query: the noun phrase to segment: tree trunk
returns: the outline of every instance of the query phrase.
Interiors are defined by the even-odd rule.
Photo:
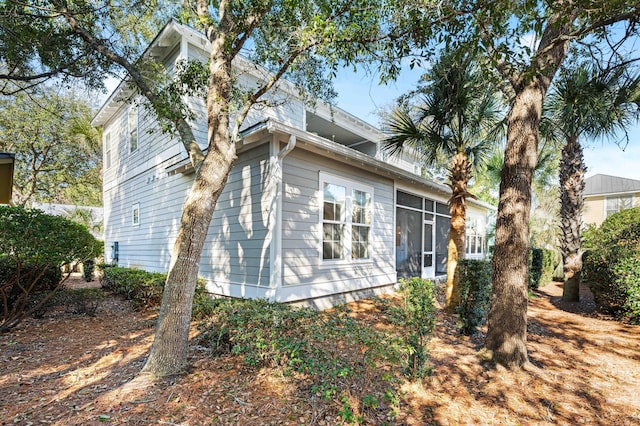
[[[538,133],[543,97],[543,92],[534,79],[517,96],[508,117],[508,138],[501,178],[500,195],[496,225],[496,240],[493,267],[493,288],[485,347],[490,351],[495,362],[508,367],[519,367],[528,362],[526,343],[526,335],[528,292],[529,221],[531,202],[531,185],[534,169],[537,162]]]
[[[567,142],[562,151],[560,170],[561,208],[561,225],[562,237],[561,246],[563,259],[564,284],[562,297],[563,301],[575,302],[579,301],[579,292],[582,263],[582,249],[580,232],[582,221],[583,195],[585,183],[584,178],[586,170],[583,160],[583,152],[577,136],[575,135],[567,138]]]
[[[567,55],[568,39],[562,37],[570,33],[572,24],[576,18],[578,11],[575,5],[568,1],[555,1],[556,11],[548,19],[537,49],[527,72],[521,73],[508,66],[499,69],[511,82],[515,92],[515,98],[508,116],[507,142],[501,179],[492,276],[493,285],[485,348],[495,362],[510,368],[519,368],[528,363],[526,344],[528,280],[528,261],[530,245],[529,223],[531,202],[531,186],[534,169],[537,163],[538,131],[544,98],[554,76]]]
[[[448,245],[447,272],[446,295],[446,308],[449,312],[453,312],[460,303],[460,293],[458,277],[456,272],[458,260],[465,258],[466,226],[466,198],[469,194],[467,190],[467,186],[471,176],[471,164],[464,151],[456,154],[452,160],[449,171],[449,185],[452,190],[452,195],[449,202],[451,218]]]
[[[165,287],[153,344],[148,358],[141,372],[160,377],[183,373],[187,365],[188,340],[191,317],[192,304],[202,251],[216,203],[226,183],[230,171],[235,159],[235,145],[230,141],[229,118],[229,102],[231,98],[231,63],[223,57],[224,37],[220,37],[212,42],[212,49],[210,70],[211,76],[210,85],[207,97],[209,150],[197,171],[192,187],[184,204],[180,227],[174,248],[170,268]]]

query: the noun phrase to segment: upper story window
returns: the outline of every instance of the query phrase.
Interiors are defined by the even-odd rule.
[[[104,163],[105,169],[107,169],[111,168],[112,153],[111,149],[111,136],[110,132],[107,132],[104,137],[104,148],[105,152],[104,157]]]
[[[609,217],[609,216],[622,210],[628,209],[633,207],[633,195],[620,195],[618,196],[614,196],[606,197],[605,202],[605,218]]]
[[[320,189],[322,196],[322,259],[326,261],[335,260],[367,260],[371,258],[371,250],[373,195],[373,189],[365,185],[320,173]]]
[[[135,103],[130,105],[128,113],[128,128],[129,140],[130,152],[134,152],[138,149],[139,129],[139,108]]]

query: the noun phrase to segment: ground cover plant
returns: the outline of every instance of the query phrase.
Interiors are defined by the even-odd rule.
[[[350,378],[349,393],[329,399],[317,394],[310,385],[315,378],[289,371],[281,361],[248,365],[244,355],[225,352],[215,355],[201,344],[196,322],[191,330],[191,369],[184,375],[168,379],[146,388],[133,387],[129,381],[137,374],[151,343],[156,314],[154,310],[134,310],[129,302],[118,296],[108,296],[101,301],[95,317],[67,313],[63,307],[56,308],[39,321],[29,317],[11,332],[0,335],[0,423],[23,425],[32,424],[79,425],[163,424],[324,425],[356,424],[361,416],[364,424],[419,425],[475,424],[490,425],[521,424],[546,425],[632,425],[640,422],[640,327],[616,322],[598,312],[587,286],[583,285],[579,304],[561,302],[562,282],[543,285],[530,301],[528,324],[531,365],[524,371],[506,372],[481,361],[477,356],[486,328],[468,337],[459,333],[457,316],[443,312],[444,293],[437,291],[436,328],[427,345],[431,374],[416,381],[399,372],[390,400],[368,397],[383,394],[391,382]],[[395,313],[402,308],[403,300],[398,294],[349,304],[335,312],[354,327],[387,333],[401,340],[406,330],[398,326]],[[358,364],[364,355],[358,350],[350,350],[350,340],[338,349],[328,348],[359,369],[371,369]],[[387,415],[387,407],[393,407],[393,416],[385,420],[378,416]],[[365,373],[377,378],[378,369]],[[79,277],[76,285],[86,285]]]

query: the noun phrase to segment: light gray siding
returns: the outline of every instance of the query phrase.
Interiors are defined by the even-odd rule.
[[[167,272],[175,238],[177,234],[183,201],[191,184],[191,178],[180,174],[172,176],[161,173],[168,163],[163,163],[123,182],[117,187],[105,192],[105,259],[111,261],[111,246],[116,240],[119,244],[118,265],[154,271]],[[134,205],[139,206],[139,225],[132,224],[132,210]]]
[[[269,160],[268,155],[268,143],[244,153],[237,160],[230,175],[226,186],[218,201],[211,224],[209,234],[204,248],[200,271],[200,275],[212,281],[215,286],[242,285],[268,287],[270,276],[270,239],[268,230],[271,205],[271,200],[265,195],[270,191],[266,190]]]
[[[355,170],[339,163],[298,149],[284,159],[283,172],[284,191],[283,198],[282,235],[283,286],[290,289],[282,293],[284,298],[319,297],[327,293],[339,293],[362,288],[393,284],[396,277],[393,258],[394,237],[393,226],[393,181],[359,170]],[[319,175],[320,171],[348,180],[372,186],[374,193],[373,219],[370,261],[347,262],[336,264],[321,260],[320,190]],[[293,286],[310,286],[310,288],[294,290]]]

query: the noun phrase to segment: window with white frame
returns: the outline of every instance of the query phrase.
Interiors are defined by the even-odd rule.
[[[479,232],[478,222],[478,218],[466,218],[466,255],[482,255],[484,252],[485,240],[485,236]]]
[[[107,169],[111,168],[111,136],[110,132],[105,133],[104,142],[104,147],[105,151],[104,158],[104,165],[105,169]]]
[[[373,192],[372,188],[355,182],[320,173],[320,189],[322,196],[322,257],[323,261],[346,260],[367,260],[371,258],[371,249]]]
[[[616,196],[612,196],[606,197],[605,202],[605,218],[606,218],[620,211],[634,207],[633,206],[633,195],[620,195]]]
[[[132,221],[132,225],[136,226],[140,224],[140,208],[139,203],[137,203],[132,206]]]
[[[129,107],[128,116],[128,122],[129,144],[131,153],[136,151],[138,147],[138,122],[139,124],[138,115],[138,106],[134,103]]]

